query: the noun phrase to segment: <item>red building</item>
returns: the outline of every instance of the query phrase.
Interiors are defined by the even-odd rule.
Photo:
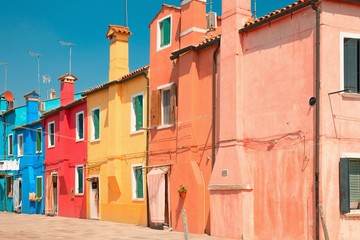
[[[60,107],[57,108],[43,114],[43,121],[45,132],[45,144],[46,148],[45,167],[45,192],[46,196],[45,203],[45,213],[49,215],[57,215],[67,217],[82,218],[86,218],[86,202],[85,173],[84,168],[87,156],[87,150],[86,115],[86,98],[80,98],[74,101],[74,83],[78,79],[69,73],[59,78],[61,83],[60,98]]]

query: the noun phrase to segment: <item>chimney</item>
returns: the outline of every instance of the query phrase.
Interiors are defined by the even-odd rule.
[[[200,43],[203,39],[204,34],[207,32],[206,13],[206,0],[181,0],[181,26],[180,30],[181,46],[179,47],[184,47]]]
[[[109,81],[116,80],[125,75],[129,73],[129,60],[128,39],[131,34],[129,28],[120,26],[112,25],[108,25],[108,31],[106,36],[110,41],[110,56],[109,77]]]
[[[77,78],[70,73],[68,73],[57,79],[61,82],[60,91],[60,106],[64,106],[74,101],[74,84],[77,79]]]
[[[24,95],[24,96],[26,103],[26,122],[29,123],[30,123],[39,119],[38,111],[39,111],[38,107],[39,99],[39,94],[38,94],[34,91],[31,92]]]
[[[56,93],[55,89],[50,89],[49,99],[55,99],[56,97]]]

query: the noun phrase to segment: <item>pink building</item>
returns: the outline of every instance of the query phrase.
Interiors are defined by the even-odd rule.
[[[360,81],[359,77],[360,61],[360,1],[325,0],[319,1],[302,0],[258,19],[251,18],[250,1],[224,0],[223,4],[222,29],[220,56],[219,109],[218,113],[219,123],[218,147],[215,166],[210,180],[211,232],[213,236],[218,236],[242,239],[323,239],[359,239],[360,233],[360,97]]]
[[[217,63],[219,42],[220,20],[212,13],[210,20],[206,13],[206,1],[200,0],[192,0],[188,1],[181,1],[181,7],[172,6],[163,4],[161,9],[150,24],[150,67],[151,71],[150,92],[150,123],[151,127],[149,139],[148,183],[150,214],[150,226],[161,226],[166,225],[178,231],[184,230],[183,225],[182,210],[186,208],[186,214],[189,232],[200,233],[210,233],[210,207],[208,185],[212,168],[212,87],[217,78]],[[178,191],[181,185],[187,189],[186,197],[181,197]],[[207,26],[207,19],[212,23]]]
[[[46,149],[45,166],[45,214],[52,215],[57,215],[67,217],[82,218],[86,218],[86,202],[85,173],[84,169],[87,156],[87,132],[84,130],[87,129],[86,112],[86,98],[80,98],[74,101],[74,84],[77,79],[70,73],[59,78],[61,86],[60,93],[60,107],[44,113],[43,116],[43,121],[45,132],[45,145]]]

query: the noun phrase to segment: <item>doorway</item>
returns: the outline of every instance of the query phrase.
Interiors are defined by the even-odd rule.
[[[89,204],[90,204],[89,208],[90,212],[90,216],[88,216],[92,219],[99,219],[100,213],[99,215],[100,209],[100,186],[99,177],[98,175],[96,176],[91,176],[89,180],[90,180],[89,199],[90,197]]]
[[[58,175],[57,173],[53,173],[51,174],[52,176],[53,192],[54,214],[57,215],[58,213]]]

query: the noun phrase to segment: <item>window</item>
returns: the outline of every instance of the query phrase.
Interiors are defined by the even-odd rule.
[[[81,165],[77,166],[76,165],[75,172],[75,193],[78,194],[83,194],[84,192],[84,167]]]
[[[43,185],[42,181],[43,183],[42,179],[43,180],[42,176],[37,176],[36,181],[36,197],[38,198],[42,198],[42,191]]]
[[[7,179],[6,190],[7,188],[7,195],[8,197],[12,197],[13,195],[13,176],[8,176]]]
[[[135,132],[141,130],[141,129],[143,126],[143,94],[140,94],[132,96],[131,118],[131,132]]]
[[[55,145],[55,122],[51,122],[49,123],[48,124],[48,146],[50,147],[54,147]]]
[[[84,138],[84,113],[82,112],[80,112],[76,114],[76,141],[83,140]]]
[[[170,83],[157,88],[159,89],[152,92],[151,107],[151,126],[159,126],[166,127],[171,126],[174,124],[176,117],[176,88],[174,83]]]
[[[132,169],[132,198],[135,199],[142,199],[144,198],[143,191],[144,193],[143,184],[143,172],[142,165],[138,165],[134,166],[133,164]]]
[[[360,158],[341,158],[340,161],[340,207],[341,213],[348,213],[356,209],[360,210]]]
[[[41,153],[42,151],[42,130],[41,128],[37,128],[36,131],[36,153]]]
[[[13,134],[9,134],[8,137],[8,156],[12,156],[13,154]]]
[[[100,136],[100,112],[99,108],[96,108],[91,110],[91,140],[99,140]]]
[[[160,50],[166,47],[170,46],[171,42],[171,16],[168,16],[164,18],[159,20],[158,23],[158,31],[157,38],[158,46],[158,50]]]
[[[19,134],[17,137],[17,146],[18,156],[23,156],[23,134]]]
[[[348,89],[352,92],[360,93],[360,78],[359,74],[360,68],[360,39],[348,38],[344,38],[344,89]]]

